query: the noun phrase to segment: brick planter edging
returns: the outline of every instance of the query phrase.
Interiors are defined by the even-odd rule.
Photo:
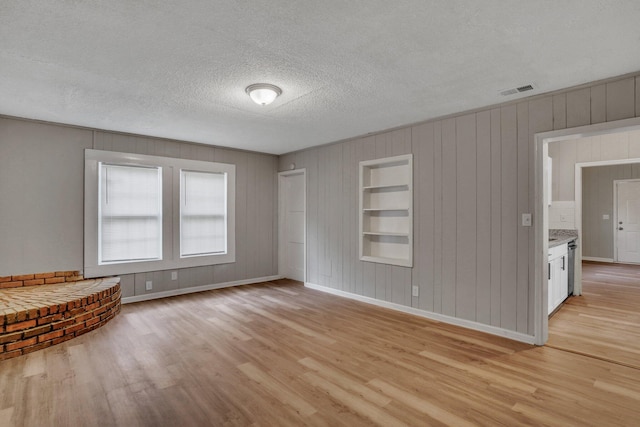
[[[56,284],[70,282],[82,281],[84,278],[79,271],[58,271],[56,272],[41,273],[7,276],[0,277],[0,289],[42,285]]]
[[[121,304],[120,278],[106,278],[80,281],[42,287],[0,289],[0,360],[12,358],[61,343],[102,326],[120,312]]]

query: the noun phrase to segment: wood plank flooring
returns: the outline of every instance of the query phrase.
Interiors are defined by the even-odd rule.
[[[619,264],[583,262],[583,295],[578,297],[570,297],[560,309],[549,319],[549,335],[548,346],[584,354],[630,366],[640,369],[640,266]]]
[[[529,425],[632,426],[640,420],[640,370],[548,347],[535,347],[443,324],[307,289],[293,281],[276,282],[225,289],[123,306],[122,313],[103,328],[55,347],[0,363],[0,426],[335,426],[510,426]]]

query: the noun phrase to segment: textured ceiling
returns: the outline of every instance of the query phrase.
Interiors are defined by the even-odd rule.
[[[104,1],[7,0],[0,2],[0,114],[212,144],[279,154],[530,95],[640,70],[640,0],[560,0],[538,1],[472,0],[424,1],[332,0],[316,1],[116,0]],[[246,85],[263,81],[281,86],[284,94],[268,107],[256,106],[244,92]],[[499,91],[529,83],[536,85],[536,91],[504,98]]]

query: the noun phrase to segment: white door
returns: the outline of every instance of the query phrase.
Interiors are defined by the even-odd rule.
[[[617,218],[615,232],[615,236],[618,262],[640,263],[640,181],[616,181],[616,206]]]
[[[279,173],[279,274],[287,278],[300,281],[305,281],[305,201],[306,187],[304,170]]]

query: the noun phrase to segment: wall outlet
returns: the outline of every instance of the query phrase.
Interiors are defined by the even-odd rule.
[[[171,271],[171,280],[177,280],[178,276],[178,272],[177,271],[173,271],[172,273]]]
[[[611,217],[607,214],[603,214],[602,217],[603,220],[609,220],[610,218]]]
[[[148,290],[152,290],[152,282],[153,281],[149,280],[147,282],[146,280],[145,286],[145,290],[150,291]]]
[[[416,297],[419,296],[419,287],[417,286],[412,286],[412,296]]]
[[[522,216],[522,226],[529,227],[532,225],[532,217],[530,213],[523,213]]]

